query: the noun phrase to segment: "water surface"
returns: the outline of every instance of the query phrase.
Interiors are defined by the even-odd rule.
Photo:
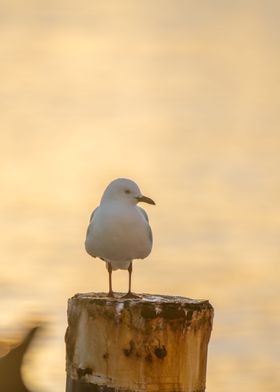
[[[101,1],[65,2],[1,1],[0,34],[1,71],[0,76],[1,130],[0,136],[1,292],[0,330],[2,338],[19,334],[22,319],[44,317],[49,323],[28,358],[25,374],[28,385],[39,392],[59,392],[64,390],[64,341],[67,298],[78,292],[107,290],[107,274],[102,262],[91,260],[82,247],[91,210],[98,204],[104,188],[111,179],[122,176],[136,180],[143,192],[157,202],[156,207],[146,206],[154,234],[154,249],[148,260],[135,262],[133,285],[135,291],[210,299],[215,308],[214,328],[209,351],[207,390],[215,392],[277,392],[280,386],[279,367],[280,341],[279,231],[280,227],[279,146],[279,3],[275,1],[200,2],[180,1]],[[125,292],[128,283],[126,272],[115,272],[114,289]]]

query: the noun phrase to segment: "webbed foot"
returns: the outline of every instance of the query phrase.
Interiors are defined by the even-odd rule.
[[[125,299],[139,299],[142,297],[140,296],[139,296],[131,292],[128,292],[128,293],[120,298]]]
[[[115,298],[115,296],[113,291],[109,291],[107,297],[111,298]]]

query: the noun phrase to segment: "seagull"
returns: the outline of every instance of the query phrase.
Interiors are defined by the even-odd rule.
[[[112,271],[120,269],[129,271],[129,288],[128,293],[122,298],[139,298],[131,290],[132,261],[135,259],[144,259],[149,255],[152,249],[153,240],[152,233],[146,211],[137,205],[140,202],[156,205],[152,199],[143,195],[135,182],[129,179],[123,178],[119,178],[114,180],[108,185],[103,194],[100,204],[92,213],[86,235],[85,248],[88,254],[95,258],[97,257],[105,262],[109,275],[109,290],[108,297],[114,297],[112,286]]]

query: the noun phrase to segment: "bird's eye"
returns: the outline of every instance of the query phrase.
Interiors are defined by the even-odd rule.
[[[125,192],[126,194],[130,194],[132,192],[128,189],[126,189]]]

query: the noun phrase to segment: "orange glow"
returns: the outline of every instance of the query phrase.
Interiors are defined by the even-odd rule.
[[[133,286],[136,291],[211,299],[216,311],[208,363],[208,390],[218,392],[273,392],[279,389],[279,347],[276,343],[280,325],[279,284],[280,221],[279,150],[279,75],[280,63],[279,40],[279,2],[194,2],[180,0],[159,2],[114,0],[41,2],[16,0],[12,2],[1,1],[0,80],[1,118],[0,149],[1,300],[0,331],[4,337],[17,330],[19,320],[32,312],[46,314],[52,326],[40,345],[35,345],[25,369],[25,376],[30,386],[39,392],[60,392],[65,386],[63,337],[66,325],[66,299],[77,292],[107,291],[107,274],[103,263],[91,259],[84,250],[85,233],[91,211],[97,206],[105,186],[115,177],[127,177],[136,181],[144,192],[156,201],[156,207],[146,206],[154,236],[154,249],[147,260],[134,263]],[[113,279],[116,290],[127,291],[127,272],[116,272]]]

